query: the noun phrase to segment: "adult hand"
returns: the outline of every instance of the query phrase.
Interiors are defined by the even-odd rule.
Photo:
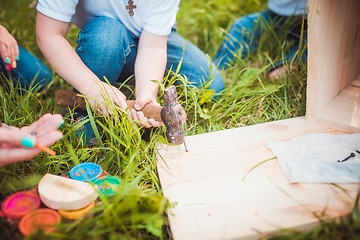
[[[131,115],[132,119],[136,121],[139,126],[143,126],[148,128],[151,127],[158,127],[163,125],[163,123],[151,118],[150,119],[146,118],[141,110],[144,106],[148,104],[153,105],[160,106],[157,102],[155,96],[152,94],[148,93],[144,93],[136,99],[135,104],[135,109],[131,109]]]
[[[11,70],[11,68],[16,68],[16,62],[19,58],[19,51],[17,42],[13,36],[8,32],[6,28],[1,25],[0,26],[0,54],[1,58],[6,65],[6,69]]]
[[[47,147],[53,144],[57,141],[62,137],[62,133],[57,130],[63,123],[63,118],[58,114],[54,115],[46,114],[40,118],[40,119],[29,126],[24,127],[19,129],[19,128],[8,126],[4,124],[0,129],[0,167],[2,167],[13,162],[17,162],[32,158],[41,152],[41,150],[33,146],[37,143]]]

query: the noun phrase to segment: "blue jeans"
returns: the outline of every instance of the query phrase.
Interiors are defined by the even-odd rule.
[[[85,64],[90,69],[104,82],[104,75],[112,85],[117,81],[122,81],[134,74],[134,65],[137,52],[138,38],[134,38],[120,21],[106,17],[96,17],[89,22],[84,27],[79,34],[77,42],[79,46],[75,50]],[[210,83],[208,88],[214,90],[214,93],[220,93],[224,88],[224,82],[222,77],[215,65],[211,63],[205,54],[194,45],[183,38],[173,29],[168,37],[167,50],[167,70],[171,69],[175,72],[182,58],[181,67],[179,73],[186,75],[188,80],[192,86],[201,87],[206,83]],[[185,51],[183,55],[183,47],[185,44]]]
[[[278,30],[285,21],[287,17],[281,16],[271,12],[272,11],[263,11],[244,16],[237,19],[231,26],[222,43],[213,59],[213,62],[218,65],[219,69],[226,69],[234,60],[238,56],[247,57],[257,49],[260,36],[265,32],[268,27],[273,26],[275,31]],[[299,45],[297,45],[286,54],[285,58],[274,63],[273,69],[279,66],[285,61],[288,61],[294,57],[297,58],[296,54],[298,53]],[[304,63],[306,60],[307,48],[302,55],[301,59]],[[303,40],[305,44],[306,36]],[[291,31],[289,35],[293,34]],[[297,32],[300,29],[296,29]]]
[[[22,87],[22,89],[28,89],[33,86],[38,90],[44,86],[52,81],[52,74],[50,70],[36,57],[30,53],[26,50],[19,46],[19,52],[20,60],[17,61],[17,67],[11,70],[10,72],[6,70],[4,62],[0,58],[0,74],[4,74],[4,76],[10,78],[10,74],[13,81],[14,86],[18,85]]]

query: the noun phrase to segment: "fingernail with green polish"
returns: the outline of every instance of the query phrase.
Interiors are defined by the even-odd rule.
[[[34,140],[30,138],[23,138],[21,141],[21,143],[24,147],[33,148],[34,146]]]
[[[58,125],[58,129],[61,128],[64,122],[61,122],[59,126]]]
[[[7,56],[6,59],[5,59],[7,64],[10,64],[10,60]]]
[[[20,56],[18,54],[17,59],[18,60],[20,60]]]

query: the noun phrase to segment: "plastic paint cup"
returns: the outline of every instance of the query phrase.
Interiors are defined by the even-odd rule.
[[[94,183],[98,189],[100,193],[100,195],[105,196],[109,196],[115,193],[119,187],[121,183],[121,181],[119,178],[111,176],[107,176],[107,177],[99,179],[97,179]]]
[[[82,163],[73,167],[69,172],[70,177],[75,180],[84,181],[93,181],[97,179],[101,174],[102,170],[101,166],[95,163]]]
[[[57,229],[55,228],[57,227],[53,226],[61,223],[61,217],[59,213],[53,210],[49,209],[39,209],[35,211],[30,213],[29,213],[22,218],[19,224],[19,229],[21,233],[25,236],[27,236],[31,234],[31,233],[41,229],[42,230],[46,232],[53,232]]]
[[[70,211],[64,210],[58,210],[59,214],[63,217],[67,219],[69,219],[74,220],[79,218],[85,215],[92,209],[95,207],[95,201],[94,201],[87,206],[81,209],[77,210]]]
[[[40,198],[38,194],[32,191],[22,191],[11,195],[4,200],[2,204],[2,210],[6,217],[10,219],[19,219],[31,212],[36,210],[36,209],[40,208],[41,202]]]

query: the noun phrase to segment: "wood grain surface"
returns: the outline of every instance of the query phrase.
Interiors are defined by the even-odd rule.
[[[183,145],[175,146],[161,145],[158,151],[158,168],[159,176],[164,195],[172,203],[176,203],[175,207],[169,210],[169,216],[172,233],[175,240],[204,239],[256,239],[278,233],[284,228],[304,230],[320,223],[314,213],[325,219],[335,218],[346,214],[352,209],[355,197],[359,188],[359,184],[339,184],[346,192],[331,184],[289,184],[276,159],[265,161],[274,157],[273,153],[266,147],[268,141],[286,140],[303,134],[320,132],[337,133],[343,132],[320,126],[301,117],[251,126],[186,137],[189,152],[185,152]]]
[[[38,185],[38,191],[42,202],[48,207],[53,209],[68,210],[77,210],[85,207],[97,199],[98,195],[97,192],[93,186],[86,182],[79,181],[64,177],[54,175],[50,174],[46,174],[40,181]]]

